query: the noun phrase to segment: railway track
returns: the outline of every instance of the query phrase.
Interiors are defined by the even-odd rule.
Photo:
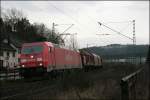
[[[31,89],[31,90],[20,93],[18,93],[8,96],[1,97],[1,100],[5,100],[12,99],[20,98],[25,97],[36,94],[36,93],[40,93],[48,89],[52,89],[54,86],[53,84],[52,86],[48,86],[41,88],[35,89]],[[26,98],[24,98],[24,99],[25,99]]]
[[[3,100],[14,99],[19,97],[20,98],[35,94],[36,93],[41,92],[49,88],[52,88],[53,87],[52,83],[53,85],[53,81],[49,80],[41,80],[43,81],[39,80],[41,81],[27,82],[20,82],[16,83],[16,84],[15,86],[1,87],[0,88],[1,90],[1,94],[0,99]]]

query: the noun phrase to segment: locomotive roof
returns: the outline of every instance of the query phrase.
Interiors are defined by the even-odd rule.
[[[46,42],[36,42],[28,43],[24,43],[23,46],[28,46],[37,45],[41,45],[45,44],[52,47],[66,49],[67,50],[76,51],[74,50],[68,49],[67,47],[63,46],[50,42],[44,41]],[[77,49],[76,52],[79,52]]]
[[[24,43],[23,46],[28,46],[37,45],[41,45],[46,44],[50,46],[52,46],[54,45],[50,42],[33,42],[31,43]]]

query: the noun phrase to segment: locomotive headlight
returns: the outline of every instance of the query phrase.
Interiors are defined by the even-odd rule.
[[[22,65],[23,69],[25,66],[26,65]]]
[[[42,61],[42,58],[37,58],[37,61]]]
[[[30,56],[30,58],[33,58],[33,56]]]
[[[38,64],[41,66],[42,66],[42,63]]]
[[[26,59],[21,59],[22,64],[23,63],[27,61]]]

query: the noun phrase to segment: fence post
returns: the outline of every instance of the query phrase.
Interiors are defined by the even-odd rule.
[[[121,100],[136,100],[136,87],[138,74],[140,74],[143,69],[142,67],[141,69],[140,69],[137,71],[123,78],[122,78],[121,82],[120,86],[121,84]]]
[[[121,80],[121,100],[129,100],[129,93],[128,82],[127,81]]]

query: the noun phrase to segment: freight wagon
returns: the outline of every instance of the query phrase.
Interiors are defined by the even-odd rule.
[[[98,68],[102,67],[102,58],[99,56],[95,54],[90,52],[87,50],[82,49],[81,51],[80,49],[80,53],[83,67],[86,69],[91,68]]]

